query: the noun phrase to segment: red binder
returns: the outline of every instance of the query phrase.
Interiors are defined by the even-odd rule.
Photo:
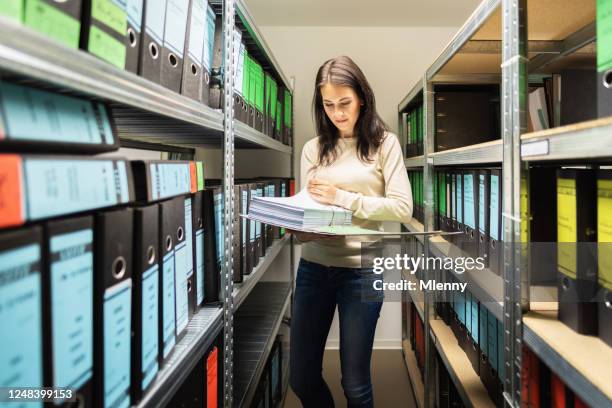
[[[218,406],[217,394],[218,386],[218,364],[217,360],[218,354],[218,350],[215,345],[212,350],[207,357],[206,364],[206,369],[207,373],[206,377],[207,381],[207,408],[217,408]]]

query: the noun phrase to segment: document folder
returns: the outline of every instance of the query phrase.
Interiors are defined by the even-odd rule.
[[[3,375],[2,387],[39,387],[43,386],[42,301],[41,275],[42,265],[42,232],[40,227],[35,226],[17,230],[0,232],[0,304],[0,325],[3,329],[0,339],[0,371]],[[24,273],[15,273],[16,269]]]
[[[557,208],[558,226],[557,230],[558,238],[557,242],[559,320],[577,332],[583,334],[597,334],[597,304],[595,299],[597,288],[597,264],[593,246],[597,239],[596,234],[597,229],[596,208],[596,171],[589,169],[559,169],[557,173]]]
[[[194,313],[196,308],[196,290],[195,257],[195,225],[193,222],[193,218],[195,210],[193,207],[193,194],[184,198],[184,204],[185,248],[186,256],[184,262],[185,267],[188,314],[188,320],[190,320]]]
[[[597,223],[598,251],[598,282],[599,286],[598,313],[598,319],[599,337],[610,346],[612,346],[612,237],[612,170],[599,170],[597,184]]]
[[[202,95],[203,55],[205,43],[207,0],[190,0],[187,20],[188,24],[185,40],[185,57],[183,67],[181,90],[181,94],[198,101],[202,101]]]
[[[192,196],[192,211],[193,215],[192,222],[194,232],[193,235],[194,261],[195,285],[192,297],[194,300],[195,306],[193,310],[195,313],[204,300],[204,284],[205,280],[204,276],[205,272],[205,241],[203,195],[203,191],[199,191]]]
[[[188,194],[191,192],[191,170],[189,161],[151,160],[136,160],[131,162],[131,165],[134,181],[136,201],[143,202],[152,202]]]
[[[132,279],[133,223],[133,210],[128,208],[98,213],[95,217],[94,248],[94,388],[95,401],[101,406],[125,406],[130,404],[131,329]]]
[[[180,90],[183,68],[183,64],[185,48],[185,41],[189,0],[167,0],[165,19],[163,43],[161,58],[161,85],[178,93]]]
[[[503,269],[502,254],[503,256],[503,241],[502,218],[502,176],[501,169],[490,169],[489,204],[489,245],[488,249],[489,259],[489,269],[500,277]]]
[[[164,30],[166,18],[166,0],[147,0],[145,4],[141,44],[139,74],[143,77],[155,83],[160,83],[161,79],[161,58],[164,35]]]
[[[214,346],[206,358],[206,384],[207,408],[218,408],[218,371],[219,373],[218,364],[218,350],[216,346]]]
[[[292,126],[293,114],[292,93],[286,88],[282,90],[284,94],[283,101],[283,135],[282,142],[286,145],[292,146]]]
[[[0,179],[5,180],[0,185],[0,194],[5,200],[0,202],[0,228],[20,225],[26,222],[128,203],[133,200],[133,189],[131,183],[131,170],[124,159],[108,159],[86,158],[78,156],[49,156],[0,154]]]
[[[120,2],[116,0],[86,0],[83,4],[83,19],[80,43],[80,47],[88,52],[120,69],[124,69],[126,65],[126,57],[127,53],[126,38],[128,25],[127,21],[128,19],[124,1]]]
[[[39,32],[47,37],[55,40],[68,47],[75,49],[79,47],[79,42],[81,27],[81,15],[83,4],[81,0],[69,0],[62,2],[51,0],[25,0],[24,21],[25,25]],[[9,0],[2,3],[20,3],[23,7],[23,2],[20,1],[16,2]]]
[[[132,346],[133,351],[131,372],[132,390],[132,398],[134,402],[139,401],[151,386],[159,369],[159,277],[161,260],[159,256],[159,208],[158,203],[146,206],[134,207],[134,228],[133,255],[134,259],[133,278],[133,286],[132,325],[133,329]]]
[[[482,169],[478,171],[478,228],[477,232],[478,250],[478,257],[483,258],[485,266],[488,267],[489,263],[489,256],[488,252],[489,246],[489,232],[490,208],[489,204],[490,196],[490,170],[486,169]]]
[[[82,406],[92,407],[94,403],[93,394],[94,339],[93,335],[94,325],[93,309],[94,305],[94,256],[93,251],[94,241],[93,218],[89,216],[47,222],[45,226],[45,264],[43,278],[43,296],[45,375],[45,384],[54,387],[65,387],[75,390],[78,401],[82,401]]]
[[[203,201],[204,209],[204,235],[205,261],[204,266],[205,272],[204,277],[205,303],[215,303],[219,301],[220,280],[220,270],[217,261],[216,236],[216,229],[214,201],[214,189],[207,187],[204,191]]]
[[[127,22],[127,32],[125,36],[126,57],[125,68],[128,71],[138,74],[139,70],[139,63],[141,51],[142,28],[144,4],[144,0],[126,0]]]
[[[0,3],[0,15],[18,22],[22,23],[24,19],[24,8],[25,0],[15,0],[13,1],[7,1]]]
[[[466,170],[463,174],[463,205],[464,217],[465,233],[462,239],[462,250],[469,256],[474,257],[478,257],[478,240],[477,236],[479,216],[479,187],[477,175],[477,171],[471,170]]]
[[[104,104],[70,96],[41,90],[0,80],[0,150],[9,151],[56,152],[95,153],[119,149],[119,142],[115,134],[111,119]]]
[[[214,23],[212,26],[214,34],[213,40],[211,71],[211,80],[209,88],[209,106],[215,109],[221,109],[223,106],[223,85],[221,81],[221,75],[223,64],[223,24],[221,15],[217,15],[213,13],[212,17],[214,17]]]
[[[172,214],[176,231],[174,235],[175,243],[175,299],[176,341],[180,340],[188,323],[189,317],[188,285],[189,273],[189,266],[193,261],[193,255],[189,248],[187,237],[193,232],[187,230],[186,226],[187,218],[191,224],[191,202],[190,197],[177,197],[171,200],[172,210]],[[186,216],[186,207],[188,207],[189,214]]]
[[[606,117],[612,115],[612,37],[610,34],[612,31],[612,4],[605,0],[597,0],[596,5],[596,22],[597,40],[596,44],[597,50],[597,95],[598,117]]]
[[[159,203],[159,247],[160,261],[162,266],[159,278],[159,319],[158,323],[159,337],[159,365],[169,356],[176,342],[176,334],[175,275],[175,247],[177,243],[176,238],[178,234],[178,229],[177,220],[174,211],[179,210],[176,205],[176,201],[170,200]]]
[[[250,244],[249,240],[250,228],[250,222],[245,218],[240,218],[240,241],[239,256],[236,258],[239,259],[241,274],[243,276],[250,273],[249,267],[251,263],[249,260],[249,252]],[[249,186],[246,182],[239,185],[239,194],[234,199],[240,203],[238,214],[243,214],[248,211],[249,190]]]
[[[462,233],[454,236],[454,244],[461,248],[465,230],[464,218],[463,199],[463,170],[459,169],[456,172],[456,203],[457,231]]]

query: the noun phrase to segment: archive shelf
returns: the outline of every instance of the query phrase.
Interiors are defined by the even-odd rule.
[[[249,348],[234,351],[235,362],[240,368],[240,373],[234,375],[234,407],[250,406],[270,352],[286,311],[290,305],[291,295],[291,287],[289,282],[262,282],[255,289],[247,300],[248,307],[239,310],[234,317],[235,344],[240,342],[239,338],[248,331],[248,342]],[[248,327],[241,330],[240,326],[245,323]],[[256,325],[257,329],[250,329]]]
[[[402,352],[414,395],[418,408],[424,408],[424,386],[421,374],[418,368],[416,356],[411,347],[409,340],[404,339],[402,342]]]
[[[431,335],[436,348],[443,362],[465,405],[469,407],[479,407],[477,408],[495,407],[479,377],[474,370],[467,356],[463,350],[459,345],[450,327],[445,324],[443,320],[433,320],[430,322],[431,328]]]
[[[405,166],[408,168],[414,168],[423,167],[424,163],[425,163],[425,159],[423,155],[420,156],[405,158]]]
[[[574,160],[587,160],[603,158],[612,156],[612,117],[600,119],[524,134],[521,137],[521,156],[524,161]]]
[[[238,309],[257,284],[265,272],[274,261],[278,255],[282,250],[290,241],[289,235],[285,235],[280,239],[274,241],[273,245],[266,249],[266,253],[265,257],[261,258],[258,264],[249,275],[245,275],[243,282],[234,284],[233,296],[234,308]]]
[[[196,313],[189,322],[185,330],[186,334],[175,346],[169,358],[161,367],[149,391],[135,407],[141,408],[166,406],[170,401],[183,382],[196,365],[203,357],[223,328],[223,322],[222,309],[219,307],[205,306]]]
[[[433,159],[434,166],[459,165],[481,164],[492,163],[502,163],[502,141],[499,139],[491,141],[459,148],[432,153],[428,156]]]
[[[557,375],[588,405],[594,407],[612,406],[612,383],[610,379],[610,367],[612,367],[612,354],[608,345],[598,338],[594,336],[581,335],[569,328],[558,320],[556,311],[531,311],[523,316],[523,338],[525,342],[552,371]]]

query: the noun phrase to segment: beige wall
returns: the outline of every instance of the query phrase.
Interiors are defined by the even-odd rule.
[[[316,71],[325,60],[342,54],[350,56],[364,72],[376,95],[378,113],[397,134],[397,105],[417,81],[457,30],[457,27],[292,27],[268,26],[259,28],[286,75],[295,78],[295,126],[296,148],[295,175],[299,178],[299,160],[304,143],[315,136],[311,113],[311,107]],[[285,156],[271,152],[254,153],[254,151],[237,153],[237,174],[251,173],[255,175],[286,174],[288,163]],[[375,347],[399,347],[401,340],[401,310],[399,302],[387,302],[384,306],[377,330]],[[286,267],[288,258],[281,256],[270,271],[269,278],[278,278],[278,272]],[[329,335],[328,347],[336,347],[338,343],[338,328],[336,320]],[[299,247],[295,257],[299,258]]]

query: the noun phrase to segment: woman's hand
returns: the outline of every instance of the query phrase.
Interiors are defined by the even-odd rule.
[[[321,203],[330,205],[334,203],[335,198],[337,189],[331,182],[325,180],[319,179],[312,179],[308,181],[307,190],[312,197],[317,201]]]
[[[316,240],[327,240],[335,238],[333,235],[327,235],[314,233],[302,232],[287,229],[286,232],[295,235],[298,240],[299,241],[303,243]]]

